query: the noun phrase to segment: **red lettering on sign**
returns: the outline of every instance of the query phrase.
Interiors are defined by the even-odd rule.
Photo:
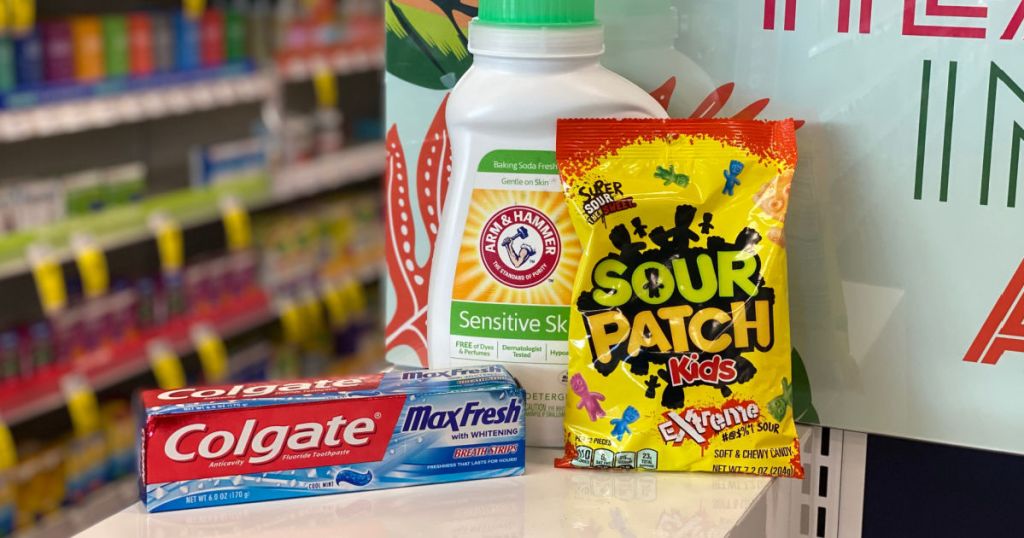
[[[785,4],[784,23],[784,30],[791,31],[795,30],[797,0],[784,0]],[[774,30],[776,22],[776,10],[777,4],[776,0],[765,0],[764,17],[764,29],[769,30]]]
[[[918,0],[904,0],[903,34],[910,36],[923,36],[969,38],[985,39],[987,31],[985,27],[918,25],[915,20],[915,13]],[[940,0],[927,0],[925,11],[925,16],[952,17],[975,19],[985,19],[988,15],[988,6],[953,6],[940,4]]]
[[[1021,0],[1020,4],[1016,10],[1003,34],[1002,34],[1001,39],[1006,40],[1013,40],[1024,22],[1024,0]]]
[[[969,362],[978,362],[995,365],[1003,355],[1009,352],[1017,352],[1024,353],[1024,262],[1023,260],[1007,287],[997,301],[994,307],[968,351],[963,360]]]
[[[873,5],[873,0],[860,0],[859,32],[863,34],[867,34],[871,32],[871,25]],[[838,31],[841,33],[849,33],[850,29],[851,13],[851,0],[839,0],[839,18]]]
[[[871,19],[873,4],[872,0],[862,0],[860,16],[860,33],[870,33],[871,29]]]

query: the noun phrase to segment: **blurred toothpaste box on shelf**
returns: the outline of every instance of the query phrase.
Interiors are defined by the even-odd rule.
[[[447,370],[397,371],[371,375],[147,391],[143,394],[139,446],[140,497],[149,512],[154,512],[436,483],[521,475],[525,468],[524,393],[516,380],[501,365]]]

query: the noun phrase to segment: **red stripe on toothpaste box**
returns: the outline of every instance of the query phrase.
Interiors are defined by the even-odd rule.
[[[292,397],[336,393],[340,391],[348,391],[377,390],[385,374],[373,374],[340,378],[316,379],[213,386],[190,388],[186,388],[164,391],[147,391],[142,394],[143,404],[148,408],[170,404],[208,403],[244,399],[261,399],[275,397]]]
[[[399,372],[359,376],[185,388],[166,391],[143,392],[139,450],[140,498],[150,512],[435,483],[519,475],[525,468],[525,399],[521,387],[503,367],[494,365],[447,370]]]

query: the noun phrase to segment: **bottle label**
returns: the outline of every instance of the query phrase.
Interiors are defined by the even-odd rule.
[[[479,163],[455,275],[451,316],[451,353],[453,359],[526,364],[566,364],[568,316],[571,290],[581,252],[569,219],[553,151],[497,150],[487,154]]]

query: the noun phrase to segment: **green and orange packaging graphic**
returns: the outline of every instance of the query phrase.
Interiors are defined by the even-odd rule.
[[[568,206],[583,252],[572,293],[569,327],[569,389],[565,414],[566,455],[556,463],[564,467],[613,467],[649,470],[689,470],[803,477],[793,410],[787,269],[783,230],[797,154],[794,122],[679,120],[560,120],[558,131],[558,160]]]
[[[558,178],[554,152],[497,150],[489,153],[482,159],[476,175],[477,185],[473,192],[457,262],[452,296],[451,323],[451,353],[453,358],[498,360],[504,362],[564,365],[567,359],[568,304],[580,254]]]

